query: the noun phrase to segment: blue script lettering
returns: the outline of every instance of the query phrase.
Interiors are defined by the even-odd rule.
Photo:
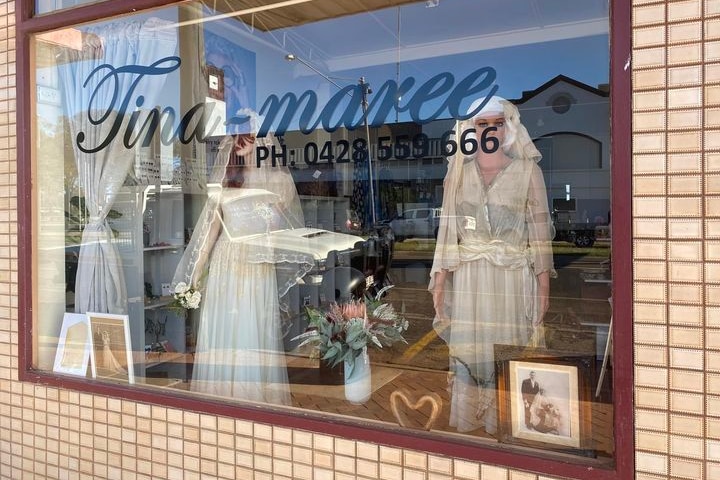
[[[138,84],[144,76],[165,75],[179,68],[182,59],[173,56],[161,59],[148,66],[130,65],[116,68],[106,63],[92,70],[82,86],[86,87],[96,74],[105,73],[98,80],[90,97],[87,114],[89,122],[93,125],[100,125],[110,118],[111,113],[115,112],[112,125],[104,139],[99,139],[97,145],[84,145],[87,133],[80,131],[76,138],[77,147],[85,153],[95,153],[107,147],[119,133],[128,111],[128,106]],[[141,111],[137,110],[131,113],[123,136],[123,145],[130,150],[142,139],[141,146],[148,147],[162,120],[161,140],[164,145],[172,145],[176,139],[186,145],[194,139],[199,142],[206,142],[207,136],[203,133],[213,131],[206,128],[213,106],[212,102],[196,104],[182,116],[177,128],[173,131],[172,126],[177,115],[172,107],[165,107],[162,112],[157,108],[152,108],[138,130]],[[121,74],[137,75],[121,99],[119,90]],[[104,88],[109,89],[112,93],[109,103],[105,109],[97,107],[99,91]],[[138,95],[134,104],[137,108],[144,106],[144,95]],[[232,123],[243,123],[248,121],[247,117],[234,118]],[[137,130],[136,136],[132,134]]]
[[[396,99],[404,98],[417,82],[413,77],[406,78],[399,84],[393,80],[388,80],[380,86],[370,101],[366,112],[362,111],[362,85],[350,85],[341,89],[331,97],[318,113],[318,98],[314,91],[308,90],[298,96],[289,91],[281,98],[273,94],[266,99],[259,112],[265,118],[256,135],[262,138],[269,133],[272,125],[277,122],[274,134],[284,135],[296,117],[300,131],[308,135],[320,125],[330,133],[342,127],[353,130],[363,125],[366,118],[371,127],[381,127],[394,110],[399,113],[407,111],[414,122],[422,124],[435,120],[447,109],[451,117],[462,120],[467,119],[483,108],[487,100],[473,112],[461,113],[461,106],[468,98],[471,102],[481,96],[489,98],[497,92],[496,71],[490,67],[482,67],[472,72],[456,84],[454,76],[448,72],[441,73],[427,80],[416,89],[403,106]],[[160,59],[148,66],[132,65],[117,67],[107,64],[100,65],[89,74],[82,85],[84,89],[94,80],[94,87],[88,103],[87,117],[91,125],[100,125],[107,121],[113,122],[104,138],[97,139],[96,145],[87,145],[88,135],[83,130],[77,134],[76,144],[83,153],[95,153],[107,147],[120,132],[128,112],[128,108],[138,83],[146,76],[166,75],[180,68],[181,60],[177,55]],[[130,150],[139,144],[147,148],[159,127],[162,144],[171,145],[177,140],[184,144],[195,140],[202,143],[208,139],[205,132],[214,132],[216,125],[206,128],[213,109],[213,102],[197,103],[183,115],[176,129],[172,129],[176,118],[175,110],[168,105],[161,111],[159,107],[151,108],[142,122],[140,109],[130,113],[123,135],[123,145]],[[122,96],[120,91],[121,75],[137,75]],[[101,107],[99,95],[104,89],[112,92],[109,104]],[[226,125],[247,123],[250,117],[239,116],[228,118]],[[430,100],[441,99],[434,111],[423,114],[423,108]],[[144,105],[144,95],[137,95],[135,105],[138,109]]]
[[[498,86],[493,84],[496,78],[496,71],[490,67],[483,67],[474,71],[455,85],[455,77],[447,72],[441,73],[429,79],[416,90],[404,106],[398,105],[395,100],[408,92],[416,82],[413,77],[406,78],[400,86],[393,80],[387,80],[380,88],[368,107],[367,113],[369,124],[374,127],[383,125],[394,107],[400,113],[408,110],[412,120],[417,123],[424,124],[436,119],[447,108],[453,118],[463,120],[471,117],[474,112],[464,114],[460,113],[460,105],[467,99],[476,100],[484,90],[490,89],[483,95],[489,98],[497,92]],[[357,85],[343,88],[333,95],[315,119],[318,102],[316,92],[307,89],[299,98],[291,92],[280,98],[276,95],[270,95],[262,106],[259,113],[265,117],[257,136],[266,136],[275,120],[279,119],[275,134],[283,135],[299,111],[298,122],[300,131],[307,134],[311,132],[321,123],[327,131],[332,132],[343,126],[351,131],[362,124],[365,117],[361,115],[359,121],[353,121],[360,110],[361,86]],[[442,103],[428,116],[423,117],[421,111],[424,103],[442,96],[450,92]],[[343,101],[350,92],[351,98],[344,111],[335,123],[331,125],[331,118]],[[484,107],[485,101],[478,109]]]
[[[85,146],[86,133],[82,130],[77,134],[76,141],[78,148],[85,153],[95,153],[107,147],[118,134],[134,91],[141,79],[146,75],[166,75],[177,69],[180,65],[181,61],[179,57],[165,57],[148,66],[136,65],[129,65],[116,68],[108,64],[104,64],[97,67],[90,73],[83,84],[83,88],[87,88],[96,75],[101,75],[89,99],[87,117],[91,125],[99,125],[105,122],[113,112],[116,112],[112,125],[106,137],[94,146]],[[120,77],[124,74],[137,75],[122,98],[120,98]],[[98,104],[100,100],[98,96],[105,89],[112,92],[110,102],[104,109]],[[148,120],[143,125],[152,129],[157,127],[156,122],[151,118],[148,126]],[[143,105],[144,99],[141,94],[136,101],[137,106]],[[128,144],[130,135],[124,135],[126,147],[131,148]],[[132,121],[137,122],[137,117]],[[150,138],[153,136],[148,133]]]

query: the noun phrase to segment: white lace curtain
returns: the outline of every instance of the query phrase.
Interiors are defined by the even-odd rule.
[[[144,107],[153,108],[168,75],[145,75],[138,82],[128,104],[128,111],[120,121],[122,126],[113,140],[97,152],[85,153],[77,143],[88,149],[100,145],[108,136],[119,113],[114,109],[140,76],[136,71],[113,73],[113,69],[134,65],[147,66],[175,54],[177,29],[165,28],[169,22],[154,18],[138,21],[126,20],[83,28],[83,51],[66,49],[61,52],[59,73],[63,94],[65,112],[69,121],[71,137],[78,175],[78,186],[84,198],[89,217],[82,234],[75,291],[75,311],[82,314],[89,311],[122,314],[128,311],[126,287],[120,255],[114,242],[107,216],[135,158],[135,149],[126,148],[123,143],[125,127],[140,95],[144,97]]]

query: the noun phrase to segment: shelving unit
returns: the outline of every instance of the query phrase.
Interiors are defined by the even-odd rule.
[[[148,370],[186,355],[188,351],[186,340],[186,318],[167,307],[173,300],[170,288],[175,271],[185,249],[184,194],[178,186],[160,184],[152,185],[125,186],[117,197],[114,208],[123,215],[113,221],[115,229],[123,235],[116,239],[123,261],[128,296],[130,323],[130,332],[135,361],[135,374],[139,382],[150,376]],[[157,344],[164,344],[171,352],[158,352]]]
[[[336,232],[349,233],[346,223],[350,215],[350,199],[342,197],[325,197],[319,196],[301,195],[300,199],[306,227],[318,228]]]

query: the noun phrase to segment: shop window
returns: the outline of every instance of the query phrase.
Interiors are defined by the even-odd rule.
[[[45,14],[65,9],[68,9],[92,3],[97,3],[98,0],[36,0],[34,12],[38,15]]]
[[[611,325],[612,303],[609,70],[609,15],[607,2],[493,3],[475,0],[428,2],[305,2],[251,7],[242,2],[191,2],[32,35],[32,161],[34,226],[33,371],[185,399],[222,401],[234,407],[303,414],[348,425],[367,425],[452,444],[526,451],[612,472],[615,458]],[[558,89],[568,101],[558,108]]]

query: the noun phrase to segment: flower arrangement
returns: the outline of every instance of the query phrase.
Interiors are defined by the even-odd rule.
[[[175,287],[173,297],[174,299],[170,306],[170,307],[181,311],[195,309],[199,308],[200,302],[202,298],[202,294],[191,286],[188,285],[184,282],[180,282]]]
[[[312,344],[321,359],[334,366],[346,361],[346,374],[350,374],[358,357],[370,346],[382,348],[399,341],[407,343],[402,335],[407,330],[409,323],[395,311],[392,305],[371,299],[366,299],[340,305],[333,303],[326,312],[312,307],[307,308],[309,323],[307,331],[293,338],[293,340],[303,340],[299,347]]]

